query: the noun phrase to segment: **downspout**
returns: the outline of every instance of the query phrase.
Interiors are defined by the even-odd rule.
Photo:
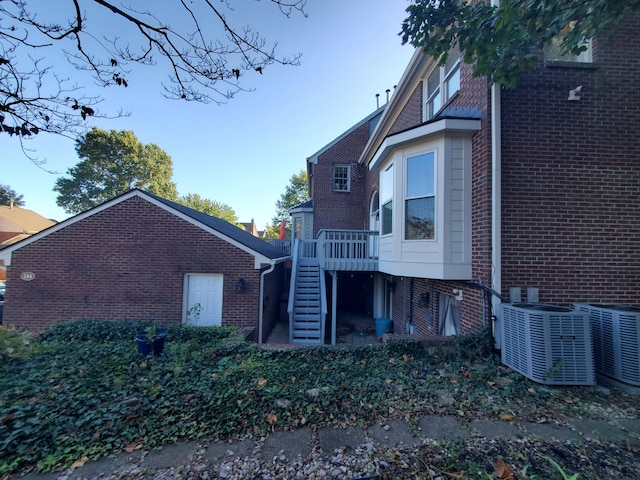
[[[501,292],[501,94],[500,85],[494,82],[491,86],[491,149],[492,161],[491,172],[492,185],[491,212],[492,217],[491,224],[491,289],[496,292]],[[502,328],[501,315],[501,302],[499,297],[492,295],[492,311],[495,319],[492,330],[494,334],[494,344],[496,348],[501,349],[501,332]],[[500,7],[500,0],[491,0],[491,6]]]
[[[263,329],[264,307],[264,280],[266,275],[273,272],[277,264],[281,263],[285,261],[291,257],[288,256],[286,257],[282,257],[271,261],[269,268],[265,270],[260,273],[259,302],[260,302],[259,309],[259,315],[258,338],[258,344],[263,344]]]

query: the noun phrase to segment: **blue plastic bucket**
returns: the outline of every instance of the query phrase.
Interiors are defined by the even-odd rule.
[[[378,318],[375,320],[376,324],[376,336],[381,337],[385,333],[391,332],[392,322],[390,319],[386,318]]]

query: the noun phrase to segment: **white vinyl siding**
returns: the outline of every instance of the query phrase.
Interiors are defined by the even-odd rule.
[[[391,225],[382,229],[389,234],[380,235],[379,244],[379,271],[388,275],[438,279],[471,279],[471,137],[480,127],[480,120],[440,119],[417,128],[391,136],[384,141],[373,160],[372,168],[380,170],[380,193],[381,205],[390,205],[389,217]],[[392,196],[388,201],[383,200],[392,189]],[[414,200],[420,208],[413,208]],[[384,208],[380,216],[385,217]]]

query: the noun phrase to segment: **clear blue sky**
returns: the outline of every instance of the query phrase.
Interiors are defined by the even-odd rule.
[[[289,19],[281,15],[266,1],[232,0],[232,4],[252,5],[247,13],[236,9],[235,17],[241,25],[249,24],[267,39],[278,43],[277,52],[284,56],[302,52],[301,66],[271,66],[261,75],[252,75],[243,86],[256,89],[249,93],[240,93],[226,105],[183,103],[165,99],[161,96],[159,82],[167,76],[157,68],[137,69],[130,78],[130,88],[99,89],[91,84],[86,85],[86,94],[99,94],[106,100],[99,108],[114,112],[121,108],[131,113],[129,117],[95,121],[90,124],[106,130],[132,130],[141,142],[156,144],[172,157],[175,182],[180,195],[192,193],[232,206],[241,222],[248,222],[253,218],[261,230],[275,216],[275,205],[294,174],[305,168],[307,158],[374,110],[377,92],[383,104],[386,90],[397,84],[413,52],[413,47],[401,45],[399,34],[408,0],[307,0],[308,19],[296,14]],[[42,134],[28,144],[38,158],[45,161],[44,170],[25,158],[15,139],[0,134],[0,184],[8,185],[19,194],[24,195],[25,207],[59,221],[69,217],[56,204],[55,181],[79,161],[71,139]]]

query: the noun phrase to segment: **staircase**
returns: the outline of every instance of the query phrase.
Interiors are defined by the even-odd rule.
[[[290,343],[324,344],[324,316],[321,301],[321,268],[316,258],[300,258],[297,263],[295,274],[295,287],[294,291],[292,316],[290,320]]]

